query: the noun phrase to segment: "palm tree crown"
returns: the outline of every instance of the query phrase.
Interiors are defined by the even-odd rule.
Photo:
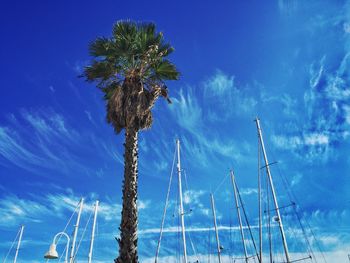
[[[96,81],[98,86],[104,93],[104,97],[107,103],[107,121],[112,124],[118,134],[124,128],[132,128],[137,130],[151,127],[152,121],[151,109],[155,101],[159,96],[163,96],[170,102],[164,80],[178,80],[179,73],[174,65],[166,57],[174,50],[172,46],[164,41],[162,32],[156,32],[154,23],[137,23],[129,21],[119,21],[113,27],[112,37],[108,38],[100,37],[90,44],[90,53],[94,58],[91,64],[85,68],[84,75],[89,82]]]

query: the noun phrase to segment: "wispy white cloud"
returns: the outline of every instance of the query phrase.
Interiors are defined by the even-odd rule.
[[[206,192],[202,190],[197,191],[195,190],[188,190],[184,192],[184,198],[183,200],[185,204],[200,204],[200,197],[204,195]]]
[[[330,158],[338,158],[335,149],[338,142],[344,141],[348,136],[349,121],[348,120],[349,111],[347,106],[350,100],[350,90],[348,87],[347,73],[348,75],[349,54],[346,53],[335,71],[327,70],[326,56],[323,56],[319,61],[315,62],[310,65],[310,79],[309,87],[304,94],[304,105],[298,105],[304,108],[303,114],[295,107],[299,104],[295,104],[294,109],[298,110],[293,112],[299,114],[289,115],[289,123],[294,123],[293,129],[287,127],[283,130],[283,134],[275,135],[271,137],[273,143],[281,149],[291,150],[297,157],[305,158],[311,162],[317,160],[326,161]]]
[[[234,76],[229,76],[224,73],[220,70],[216,70],[215,74],[207,79],[204,83],[205,91],[205,95],[206,97],[219,96],[223,96],[227,94],[231,89],[235,88],[234,85]]]
[[[0,199],[0,226],[11,226],[31,222],[45,222],[50,217],[57,217],[62,218],[67,216],[67,212],[73,212],[79,203],[80,197],[76,195],[70,190],[65,193],[53,194],[48,194],[44,196],[40,196],[35,194],[30,194],[31,199],[25,198],[21,198],[15,195],[9,195],[5,196]],[[110,221],[120,217],[121,205],[117,203],[113,203],[108,200],[104,200],[100,202],[98,216],[100,220]],[[93,213],[95,201],[96,195],[94,194],[90,194],[90,197],[86,198],[83,207],[83,213]],[[150,201],[139,201],[140,209],[145,209]]]
[[[197,232],[208,233],[208,231],[215,231],[214,225],[210,227],[186,227],[186,232]],[[232,226],[218,225],[217,228],[218,231],[239,231],[241,227],[237,226]],[[139,231],[140,236],[141,235],[152,234],[159,234],[160,230],[159,228],[152,228],[148,229],[143,229]],[[180,232],[178,226],[171,226],[173,227],[168,227],[163,229],[164,234],[165,233],[176,233]],[[257,226],[249,226],[253,229],[259,227]],[[243,229],[248,229],[248,227],[244,226]]]
[[[346,123],[350,125],[350,106],[346,105],[343,106],[345,121],[346,119]]]
[[[217,159],[220,155],[235,160],[239,159],[242,160],[242,156],[244,156],[247,149],[246,147],[238,147],[237,142],[232,138],[220,138],[214,133],[208,130],[208,121],[214,121],[211,111],[205,111],[201,105],[205,102],[200,102],[198,94],[194,97],[194,88],[188,86],[186,90],[181,89],[179,93],[179,98],[174,98],[174,106],[170,109],[176,121],[181,128],[185,129],[188,133],[181,137],[185,149],[188,154],[188,157],[197,159],[202,165],[207,165],[210,159]],[[221,98],[221,91],[224,92],[231,87],[231,79],[220,75],[224,74],[220,72],[218,79],[222,78],[225,80],[214,81],[215,75],[211,81],[214,83],[220,83],[220,94],[218,94],[220,100],[230,97],[225,93]],[[211,99],[205,98],[206,103],[210,103]],[[215,87],[207,87],[206,90],[212,89]],[[241,99],[234,96],[231,97],[238,100]],[[245,107],[243,102],[239,107]],[[216,106],[220,107],[220,103]],[[235,108],[234,104],[231,108]],[[230,91],[231,93],[236,91]],[[229,114],[227,111],[225,114]]]
[[[255,188],[242,188],[240,191],[240,193],[242,196],[247,195],[245,196],[249,195],[256,194],[258,193],[258,190]]]
[[[0,127],[0,153],[1,157],[15,165],[25,169],[30,169],[28,170],[34,169],[30,166],[35,165],[42,165],[47,166],[47,163],[45,163],[43,158],[39,156],[27,149],[25,142],[23,142],[15,131],[9,128],[5,127]]]
[[[319,63],[313,63],[311,64],[309,74],[310,72],[310,87],[313,88],[317,87],[324,72],[324,70],[325,56],[323,56]]]
[[[260,94],[260,98],[262,103],[264,104],[268,103],[269,104],[272,102],[281,104],[283,108],[283,114],[289,118],[292,118],[297,116],[298,107],[299,105],[297,99],[286,93],[281,94],[277,96],[268,94],[264,91],[263,90]]]
[[[5,166],[10,164],[40,175],[43,175],[43,169],[50,169],[62,173],[67,173],[72,169],[83,171],[94,175],[96,171],[91,171],[82,158],[79,152],[86,152],[94,147],[95,151],[95,157],[98,153],[104,160],[107,152],[113,161],[113,158],[122,164],[124,160],[119,153],[114,149],[112,144],[107,144],[108,140],[98,138],[92,133],[80,133],[63,115],[55,112],[52,108],[37,110],[30,110],[22,109],[19,116],[14,114],[8,115],[8,122],[7,126],[3,124],[0,127],[0,162]]]
[[[41,222],[43,215],[48,214],[52,214],[50,210],[45,206],[37,202],[29,200],[21,199],[14,195],[10,195],[0,199],[0,226],[6,226],[17,225],[23,221]]]
[[[307,145],[328,145],[329,143],[329,137],[327,135],[318,133],[313,133],[305,135],[305,139],[304,137],[305,143]]]
[[[226,120],[231,117],[240,114],[244,113],[246,114],[253,113],[258,102],[254,96],[249,95],[248,90],[246,87],[239,86],[235,83],[235,79],[233,75],[230,76],[219,70],[216,70],[215,74],[207,79],[203,84],[204,88],[204,97],[207,102],[213,101],[212,102],[220,112],[220,116],[215,116],[214,112],[209,111],[211,118],[216,121],[221,120]]]
[[[202,109],[199,105],[198,101],[190,87],[187,87],[185,95],[182,88],[179,93],[179,98],[173,98],[174,107],[170,108],[172,112],[177,120],[180,126],[187,130],[193,134],[199,131],[198,130],[202,128],[202,122],[203,118],[202,113]]]
[[[326,161],[330,156],[332,149],[330,145],[330,139],[328,134],[320,133],[305,133],[301,135],[288,136],[286,135],[272,135],[271,139],[275,146],[281,149],[292,151],[295,155],[306,160],[311,162],[315,160],[315,159],[322,160]]]

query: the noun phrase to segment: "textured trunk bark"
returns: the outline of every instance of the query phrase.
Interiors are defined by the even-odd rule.
[[[120,239],[118,239],[119,247],[119,257],[113,261],[116,263],[138,263],[137,243],[138,239],[137,234],[138,217],[137,204],[137,187],[138,171],[137,167],[138,153],[138,131],[135,129],[126,129],[125,138],[124,170],[123,193],[123,203],[120,228]]]

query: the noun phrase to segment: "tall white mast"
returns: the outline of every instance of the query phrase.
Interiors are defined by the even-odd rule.
[[[219,263],[223,262],[221,260],[221,254],[220,243],[218,233],[216,218],[216,215],[215,206],[213,194],[210,194],[211,200],[212,210],[213,214],[214,224],[216,236],[217,249],[219,262]]]
[[[264,262],[263,261],[262,256],[262,205],[261,198],[262,200],[261,185],[261,169],[260,160],[261,162],[260,155],[260,142],[258,145],[258,195],[259,213],[259,257],[260,263]]]
[[[21,242],[24,229],[24,225],[22,225],[21,224],[19,237],[16,250],[14,260],[13,262],[16,263],[17,261],[18,254],[20,247]]]
[[[73,239],[71,247],[70,256],[69,262],[72,263],[74,262],[74,257],[75,247],[76,239],[78,231],[79,224],[80,222],[80,218],[82,210],[84,200],[82,197],[79,203],[79,209],[77,217],[77,219],[76,223],[74,227]]]
[[[93,244],[94,244],[95,231],[96,225],[97,217],[99,202],[97,199],[95,203],[94,216],[92,229],[91,236],[90,247],[88,257],[88,263],[91,263],[92,261]]]
[[[292,262],[290,260],[288,248],[286,239],[283,226],[282,219],[280,215],[279,207],[278,204],[275,191],[273,182],[270,170],[269,164],[266,153],[264,143],[260,126],[260,123],[258,118],[256,118],[256,122],[258,133],[259,138],[262,149],[263,154],[266,168],[267,174],[273,197],[274,204],[277,216],[277,220],[281,234],[284,250],[287,263],[288,263]]]
[[[241,235],[245,258],[246,263],[248,262],[248,258],[246,245],[245,242],[244,233],[242,225],[241,215],[240,212],[238,199],[237,194],[237,188],[235,180],[233,171],[232,170],[230,171],[232,184],[233,185],[234,195],[237,212],[238,221],[239,221]]]
[[[179,194],[180,210],[180,214],[182,230],[183,247],[184,255],[184,263],[188,263],[187,259],[186,240],[185,232],[184,215],[183,203],[182,194],[181,173],[180,151],[180,143],[179,139],[176,140],[177,148],[177,162],[178,180]]]

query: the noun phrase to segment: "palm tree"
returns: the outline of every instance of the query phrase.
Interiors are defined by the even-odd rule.
[[[89,50],[93,59],[90,65],[85,67],[83,75],[88,82],[95,82],[98,88],[103,91],[106,103],[107,117],[107,122],[111,124],[118,135],[124,129],[125,131],[125,140],[123,194],[123,202],[120,227],[120,236],[117,240],[119,244],[119,257],[113,261],[117,263],[138,263],[137,243],[138,239],[137,234],[138,217],[137,206],[138,152],[138,131],[152,127],[152,115],[151,110],[156,100],[161,96],[171,103],[164,80],[176,80],[180,77],[175,65],[165,58],[174,50],[172,46],[164,41],[163,34],[156,31],[155,24],[151,23],[139,23],[128,21],[119,21],[113,27],[111,38],[100,37],[90,44]]]

